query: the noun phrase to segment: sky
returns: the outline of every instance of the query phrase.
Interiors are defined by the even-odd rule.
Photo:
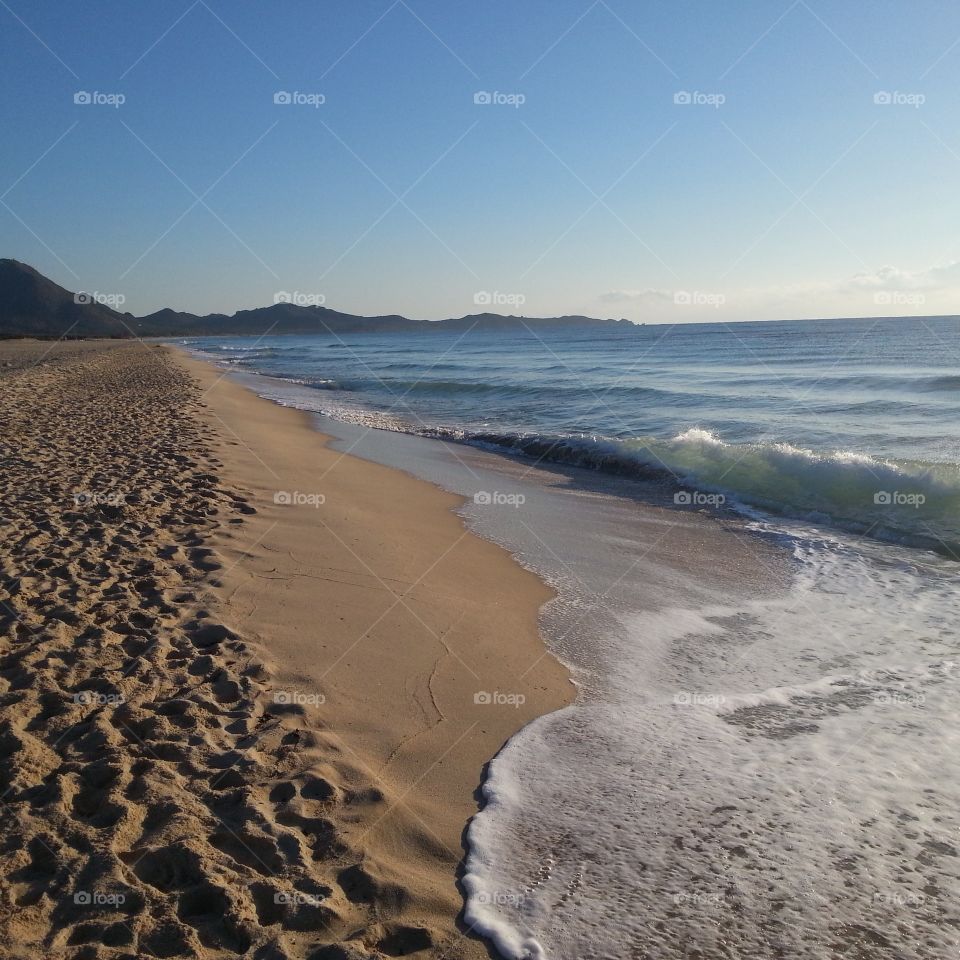
[[[138,316],[161,308],[226,313],[287,299],[362,314],[398,313],[431,320],[489,310],[533,316],[581,314],[657,322],[960,313],[960,82],[960,4],[930,0],[729,0],[487,0],[353,0],[337,3],[231,0],[157,0],[153,3],[0,0],[0,119],[0,256],[22,259],[67,288],[106,296]]]

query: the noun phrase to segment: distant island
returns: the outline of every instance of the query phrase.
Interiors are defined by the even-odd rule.
[[[339,312],[322,306],[281,302],[260,308],[225,314],[196,315],[167,308],[144,317],[118,312],[95,295],[68,291],[26,264],[12,259],[0,259],[0,337],[79,338],[184,337],[227,335],[340,334],[360,333],[463,332],[470,330],[566,329],[579,327],[630,328],[636,326],[629,321],[572,316],[533,318],[484,313],[436,321],[417,320],[398,315],[366,317]]]

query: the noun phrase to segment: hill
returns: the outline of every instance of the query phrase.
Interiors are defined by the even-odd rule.
[[[74,294],[56,284],[28,265],[15,260],[3,259],[0,263],[0,336],[75,337],[127,337],[132,335],[128,323],[130,318],[87,296]]]
[[[462,333],[471,330],[509,331],[526,329],[545,330],[587,326],[633,326],[627,321],[601,320],[580,316],[548,318],[528,318],[485,313],[438,321],[418,320],[396,315],[366,317],[340,312],[321,306],[304,306],[286,302],[234,313],[200,316],[167,308],[138,319],[129,313],[121,313],[91,295],[71,293],[20,261],[0,258],[0,337],[184,337],[226,335],[329,334],[432,332]]]

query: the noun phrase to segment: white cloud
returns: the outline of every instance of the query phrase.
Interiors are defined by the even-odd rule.
[[[636,303],[657,303],[672,302],[674,298],[674,292],[669,290],[650,288],[640,290],[623,289],[611,291],[603,294],[599,297],[599,302],[611,304]]]
[[[870,316],[879,314],[950,313],[960,308],[960,261],[950,261],[914,271],[888,264],[871,273],[866,271],[831,280],[816,280],[788,284],[720,289],[707,297],[664,288],[617,289],[601,294],[595,304],[619,304],[633,320],[676,321],[731,319],[776,319],[810,317]]]
[[[899,291],[922,290],[942,290],[960,287],[960,262],[953,261],[944,265],[932,267],[916,272],[906,271],[894,266],[884,266],[874,274],[858,273],[848,281],[848,285],[855,289]]]

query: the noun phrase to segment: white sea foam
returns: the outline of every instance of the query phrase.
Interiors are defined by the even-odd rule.
[[[935,562],[921,571],[909,552],[873,559],[838,538],[810,540],[798,535],[796,581],[787,595],[730,605],[728,598],[697,608],[666,607],[654,615],[625,616],[620,632],[604,637],[617,664],[614,675],[584,685],[597,692],[579,705],[531,724],[498,756],[484,791],[490,803],[469,827],[468,918],[494,937],[505,957],[557,960],[774,956],[818,958],[835,954],[920,959],[955,955],[960,942],[951,920],[957,917],[960,772],[955,712],[960,692],[960,645],[954,627],[960,612],[952,564]]]

